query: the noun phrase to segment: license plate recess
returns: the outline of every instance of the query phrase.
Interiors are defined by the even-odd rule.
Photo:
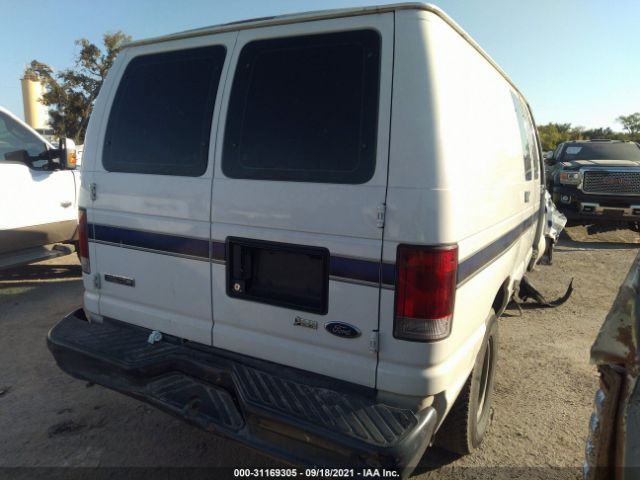
[[[227,286],[227,294],[231,297],[325,315],[328,310],[329,251],[325,248],[232,237],[227,240]]]

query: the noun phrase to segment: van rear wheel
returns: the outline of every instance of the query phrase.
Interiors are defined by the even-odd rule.
[[[492,310],[488,323],[488,327],[483,345],[478,355],[472,372],[440,429],[436,439],[436,444],[452,452],[464,455],[479,447],[489,426],[491,418],[491,407],[497,358],[498,336],[498,323],[494,312]]]

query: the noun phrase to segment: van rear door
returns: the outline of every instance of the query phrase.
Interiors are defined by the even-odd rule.
[[[376,338],[381,277],[381,250],[388,157],[393,49],[393,13],[386,13],[240,31],[231,64],[230,77],[222,103],[225,114],[221,120],[212,195],[212,250],[213,346],[373,387],[377,362]]]
[[[91,258],[93,274],[100,278],[99,314],[205,344],[211,344],[211,313],[209,251],[211,185],[213,173],[214,129],[218,112],[219,85],[236,33],[227,33],[126,48],[115,70],[117,88],[106,106],[108,120],[102,137],[97,139],[98,152],[90,182],[95,182],[95,198],[89,210],[89,240],[96,245]]]

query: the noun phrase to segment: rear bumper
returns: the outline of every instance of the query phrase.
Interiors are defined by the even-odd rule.
[[[626,221],[636,222],[640,221],[640,197],[634,196],[595,195],[587,194],[572,186],[562,186],[554,185],[552,198],[557,208],[569,219],[595,223],[599,222]]]
[[[417,413],[375,402],[375,391],[329,378],[173,338],[166,338],[152,345],[147,342],[150,330],[111,320],[100,324],[88,322],[81,309],[68,315],[48,332],[48,346],[61,369],[75,377],[102,385],[151,404],[203,429],[234,439],[270,455],[304,466],[392,468],[407,477],[413,470],[431,441],[437,422],[437,413],[430,406]]]

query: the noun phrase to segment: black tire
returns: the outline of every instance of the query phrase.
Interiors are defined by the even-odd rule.
[[[481,350],[478,355],[472,372],[440,429],[436,438],[436,444],[447,450],[462,455],[466,455],[478,447],[482,442],[491,420],[491,408],[497,358],[498,340],[498,323],[494,312],[492,310],[488,323],[488,327]]]
[[[554,241],[547,237],[545,237],[545,251],[543,255],[546,259],[547,265],[552,265],[553,261],[553,254],[555,245]]]

